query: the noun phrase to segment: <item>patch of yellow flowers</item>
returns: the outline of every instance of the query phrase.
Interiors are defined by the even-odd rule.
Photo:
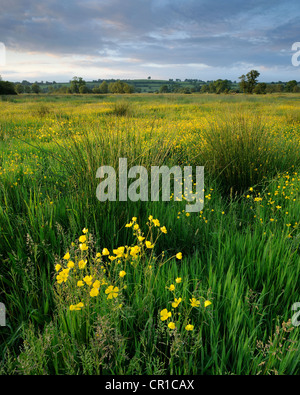
[[[176,286],[173,284],[165,287],[174,294],[174,300],[170,302],[173,309],[173,313],[166,308],[160,311],[160,317],[161,321],[166,321],[170,320],[168,323],[168,328],[172,330],[179,329],[180,323],[180,318],[182,314],[176,310],[180,305],[181,307],[184,300],[180,297],[175,297]],[[186,331],[194,331],[194,325],[188,323],[188,318],[192,308],[197,308],[201,307],[201,301],[193,297],[189,301],[189,310],[188,308],[185,315],[184,326]],[[204,301],[203,305],[205,309],[212,304],[209,300],[205,300],[203,297]],[[182,281],[182,278],[176,278],[175,283],[179,285]],[[174,322],[176,317],[178,322]]]
[[[112,250],[112,254],[108,248],[103,248],[101,253],[98,252],[91,257],[90,249],[91,239],[88,235],[88,229],[84,228],[81,235],[78,239],[77,243],[72,243],[70,249],[63,257],[62,262],[55,264],[56,278],[57,284],[70,291],[72,299],[77,298],[78,303],[72,303],[69,307],[69,311],[80,311],[89,303],[91,299],[96,298],[102,293],[103,297],[110,301],[118,298],[123,289],[127,287],[124,281],[127,274],[125,269],[128,264],[135,266],[141,261],[144,256],[148,256],[151,262],[154,247],[159,237],[163,234],[167,234],[167,228],[161,225],[159,220],[150,215],[147,223],[149,230],[145,236],[137,222],[137,217],[133,217],[131,221],[124,226],[127,228],[132,228],[136,240],[136,244],[129,246],[121,246]],[[172,283],[167,289],[174,293],[174,299],[171,303],[174,310],[173,313],[166,308],[160,311],[160,319],[168,322],[169,329],[174,330],[179,325],[171,320],[172,314],[180,316],[175,312],[184,302],[182,297],[175,297],[176,286]],[[190,308],[200,308],[200,301],[192,296],[190,303]],[[192,331],[195,327],[191,324],[186,322],[185,330]],[[182,253],[178,252],[173,258],[180,260],[183,258]],[[182,282],[182,277],[177,277],[174,282],[177,285]],[[153,238],[153,230],[155,227],[158,232],[155,241]],[[205,299],[204,308],[208,307],[212,303]],[[149,264],[149,269],[153,266]]]

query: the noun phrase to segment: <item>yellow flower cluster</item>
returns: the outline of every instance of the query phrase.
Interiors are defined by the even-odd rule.
[[[182,315],[176,311],[176,310],[183,301],[184,300],[180,297],[177,298],[175,295],[176,286],[173,284],[165,287],[174,294],[174,299],[171,303],[173,309],[173,313],[165,308],[160,313],[160,317],[161,321],[167,321],[174,313],[174,317]],[[191,308],[199,308],[201,304],[200,300],[198,300],[194,296],[190,300],[190,309],[185,313],[187,321]],[[178,319],[176,324],[173,320],[168,323],[168,328],[172,330],[179,328],[180,324],[180,319]],[[195,327],[191,324],[187,324],[185,327],[185,331],[193,331]],[[203,305],[205,309],[212,304],[209,300],[205,300],[203,297],[204,301]],[[182,283],[182,277],[177,277],[175,281],[178,284]]]
[[[137,217],[133,217],[126,227],[133,229],[133,234],[136,238],[136,243],[131,246],[121,246],[112,249],[112,254],[108,248],[103,248],[101,253],[97,252],[94,257],[90,256],[93,249],[89,248],[92,238],[88,238],[88,229],[83,229],[82,234],[78,239],[77,243],[72,243],[70,249],[63,257],[62,261],[55,266],[57,284],[63,284],[63,289],[69,290],[72,300],[79,299],[79,303],[72,303],[69,307],[69,311],[79,311],[92,303],[100,303],[96,301],[99,300],[103,304],[103,298],[113,304],[117,309],[124,304],[119,302],[114,302],[127,287],[124,280],[127,275],[126,268],[127,264],[135,266],[136,262],[147,262],[148,268],[152,267],[152,256],[154,248],[158,238],[163,234],[167,233],[166,227],[161,225],[159,220],[149,216],[147,223],[149,230],[145,237],[137,221]],[[181,317],[185,316],[184,323],[184,327],[186,331],[193,331],[194,327],[189,321],[188,317],[192,308],[200,308],[201,302],[194,297],[191,298],[187,308],[182,296],[175,294],[177,288],[181,288],[183,281],[182,277],[177,276],[171,284],[165,287],[173,294],[173,299],[170,303],[172,308],[170,312],[166,307],[160,311],[160,320],[167,323],[168,328],[171,330],[179,329],[182,321]],[[181,252],[176,253],[178,254],[168,259],[172,259],[182,260],[183,256]],[[212,303],[205,299],[204,308],[208,307]],[[153,238],[152,227],[157,233],[157,238]],[[185,314],[178,313],[182,310]]]
[[[100,293],[101,287],[107,285],[104,293],[108,300],[117,298],[122,288],[112,283],[112,278],[106,275],[108,269],[114,261],[118,265],[124,265],[123,269],[118,271],[118,277],[114,282],[123,281],[126,275],[125,267],[127,263],[133,264],[146,255],[146,252],[153,249],[158,238],[162,234],[166,234],[167,230],[165,226],[160,226],[160,221],[150,216],[148,225],[150,229],[152,225],[160,230],[155,241],[153,241],[151,231],[149,240],[144,236],[137,221],[137,217],[133,217],[130,223],[126,224],[126,227],[132,227],[138,243],[131,246],[122,246],[112,249],[112,254],[108,248],[103,248],[101,253],[97,252],[95,257],[92,258],[93,264],[89,266],[89,248],[88,229],[84,228],[81,235],[78,239],[78,243],[72,243],[71,249],[63,256],[62,263],[56,264],[55,269],[57,273],[56,278],[57,284],[67,283],[70,280],[70,289],[75,283],[78,290],[82,289],[81,298],[86,294],[91,298],[96,298]],[[78,311],[84,306],[72,304],[69,310]],[[177,258],[182,260],[182,254],[178,253]],[[127,286],[123,284],[123,290]]]
[[[244,197],[254,204],[250,207],[253,212],[253,216],[261,225],[268,224],[272,224],[271,229],[275,229],[278,223],[281,225],[282,232],[287,231],[287,237],[292,238],[294,233],[296,233],[299,225],[298,221],[291,219],[294,217],[290,211],[294,211],[297,212],[297,198],[299,194],[300,178],[297,172],[290,173],[286,172],[282,174],[279,174],[268,186],[263,193],[257,192],[252,186],[249,190],[249,193]]]
[[[69,309],[71,310],[69,311],[80,311],[84,306],[85,305],[81,302],[77,303],[79,304],[74,305],[70,305]]]

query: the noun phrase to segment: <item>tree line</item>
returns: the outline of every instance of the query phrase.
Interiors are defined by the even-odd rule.
[[[193,80],[193,86],[189,87],[182,85],[180,81],[169,80],[169,82],[160,86],[155,93],[179,93],[188,94],[197,92],[202,93],[207,93],[226,94],[230,93],[261,94],[287,92],[295,93],[300,92],[300,87],[295,79],[285,83],[281,82],[275,83],[259,83],[258,78],[260,74],[257,70],[252,70],[245,75],[239,77],[240,82],[238,84],[226,79],[224,80],[220,79],[208,82]],[[90,87],[82,77],[75,77],[70,81],[68,85],[58,86],[55,81],[47,86],[47,91],[43,90],[38,82],[32,84],[27,81],[22,81],[22,83],[14,83],[2,80],[0,75],[0,95],[9,95],[29,93],[40,94],[38,93],[61,94],[106,94],[110,93],[121,94],[139,93],[140,89],[135,89],[134,85],[119,80],[115,81],[108,81],[104,80],[100,83]]]

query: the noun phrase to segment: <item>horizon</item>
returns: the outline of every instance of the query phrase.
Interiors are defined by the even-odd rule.
[[[246,3],[236,0],[227,1],[226,6],[220,0],[216,0],[213,4],[207,0],[200,1],[192,0],[142,0],[128,0],[125,4],[118,0],[112,0],[108,3],[102,0],[93,0],[83,3],[76,0],[68,0],[62,5],[56,0],[47,0],[37,4],[32,0],[14,0],[1,6],[2,12],[0,16],[0,42],[4,44],[6,49],[6,64],[0,66],[0,73],[3,79],[15,82],[24,80],[31,81],[55,81],[59,83],[65,83],[77,75],[88,81],[103,79],[118,79],[122,80],[147,79],[150,75],[152,80],[187,79],[196,79],[206,81],[221,79],[237,81],[240,76],[254,69],[260,72],[259,82],[300,80],[300,67],[294,67],[291,60],[293,55],[292,45],[300,40],[299,32],[300,8],[297,0],[287,0],[284,4],[278,0],[250,1]]]
[[[211,80],[191,79],[187,78],[178,80],[168,78],[166,79],[158,79],[150,78],[152,79],[144,78],[121,79],[119,78],[113,78],[109,79],[99,79],[83,80],[88,84],[98,84],[102,81],[120,81],[129,82],[144,81],[151,84],[151,82],[161,82],[178,84],[186,82],[186,83],[192,81],[202,83],[200,82],[207,84],[211,82],[218,81],[216,80]],[[72,78],[81,77],[79,76],[74,76],[68,81],[64,81],[52,80],[54,81],[42,80],[38,81],[38,80],[32,81],[24,80],[8,81],[17,84],[22,84],[26,82],[32,84],[36,83],[40,85],[47,85],[54,84],[52,85],[69,84],[72,80]],[[264,81],[259,78],[259,83],[274,84],[285,84],[292,80],[265,81]],[[238,78],[237,80],[227,80],[233,84],[239,84]],[[300,78],[298,81],[294,79],[300,85]],[[221,78],[220,78],[220,80],[226,80]]]

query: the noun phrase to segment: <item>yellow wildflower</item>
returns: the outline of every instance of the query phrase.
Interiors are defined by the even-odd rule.
[[[93,288],[100,288],[100,282],[101,281],[97,280],[93,283]]]
[[[161,320],[164,321],[168,319],[172,315],[170,311],[169,313],[167,309],[165,309],[160,312]]]
[[[154,243],[153,245],[150,241],[146,241],[145,243],[147,248],[150,249],[152,249],[154,247]]]
[[[78,264],[79,269],[84,269],[84,268],[86,265],[87,264],[87,260],[83,261],[85,260],[80,260]]]
[[[118,247],[118,249],[113,249],[113,253],[118,256],[117,257],[117,258],[122,257],[124,253],[125,247],[121,246],[123,247]]]
[[[88,250],[88,246],[84,243],[83,243],[79,245],[79,247],[81,251],[84,251]]]
[[[102,255],[104,255],[105,256],[110,254],[109,250],[106,248],[105,247],[102,251]]]
[[[191,305],[193,307],[199,307],[200,305],[200,301],[193,297],[194,298],[190,299]]]
[[[174,291],[175,289],[175,285],[173,284],[171,284],[170,287],[165,287],[171,291]]]
[[[156,227],[159,227],[160,225],[160,221],[157,219],[153,219],[152,221]]]
[[[84,307],[84,304],[81,302],[76,305],[70,305],[69,309],[71,310],[69,311],[77,311],[81,310],[82,307]]]
[[[74,262],[73,261],[69,261],[67,265],[68,268],[74,268]]]
[[[169,328],[173,330],[174,328],[175,330],[175,326],[176,327],[174,322],[170,322],[168,325]]]
[[[93,287],[90,292],[90,296],[92,297],[96,297],[99,293],[99,292],[98,288]]]
[[[193,331],[194,327],[193,325],[189,324],[184,328],[188,331]]]
[[[107,293],[108,295],[107,299],[117,298],[119,290],[119,288],[118,287],[110,286],[105,290],[106,295]]]
[[[93,277],[91,276],[85,276],[83,279],[83,280],[87,285],[91,285],[92,283],[92,281]]]
[[[132,247],[130,251],[130,255],[134,257],[136,257],[136,256],[140,251],[140,247],[136,245],[137,246]]]
[[[172,307],[175,308],[177,308],[180,303],[181,303],[182,299],[183,298],[176,299],[178,298],[175,298],[173,304],[172,302]]]
[[[81,243],[85,243],[87,239],[85,235],[83,235],[79,237],[79,242]]]

